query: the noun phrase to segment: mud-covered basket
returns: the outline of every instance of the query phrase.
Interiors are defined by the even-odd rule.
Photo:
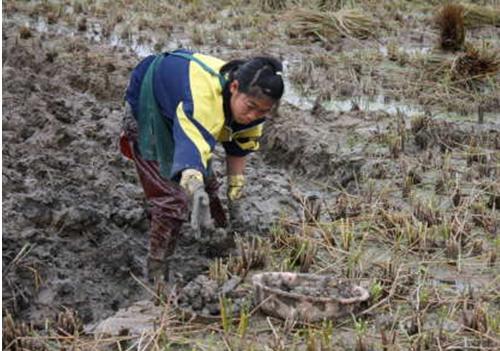
[[[307,322],[315,322],[340,318],[352,312],[359,304],[369,298],[369,292],[364,288],[347,281],[342,281],[331,276],[311,274],[283,272],[267,272],[254,275],[252,279],[255,291],[256,304],[266,314],[283,319],[290,319]]]

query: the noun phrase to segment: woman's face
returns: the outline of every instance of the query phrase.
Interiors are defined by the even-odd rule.
[[[230,105],[234,120],[238,123],[243,124],[248,124],[258,119],[263,117],[270,112],[274,104],[274,101],[265,97],[261,98],[257,98],[238,91],[239,83],[236,79],[230,83],[230,87],[231,96]]]

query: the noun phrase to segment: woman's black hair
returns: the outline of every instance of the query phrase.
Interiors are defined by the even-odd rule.
[[[248,60],[234,60],[227,63],[220,69],[220,73],[226,76],[229,83],[236,79],[239,83],[238,90],[243,93],[258,97],[263,95],[274,100],[278,100],[282,97],[284,90],[284,83],[282,77],[282,72],[283,68],[281,62],[274,58],[270,57],[255,57]]]

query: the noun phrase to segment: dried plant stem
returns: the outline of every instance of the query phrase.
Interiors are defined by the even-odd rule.
[[[358,315],[363,315],[367,314],[386,303],[387,302],[393,297],[396,291],[397,285],[402,268],[400,266],[397,271],[389,292],[388,296],[387,296],[383,299],[377,303],[359,313]]]

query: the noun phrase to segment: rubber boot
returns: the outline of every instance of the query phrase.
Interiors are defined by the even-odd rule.
[[[148,279],[152,281],[161,279],[165,282],[169,280],[170,273],[169,268],[170,259],[175,250],[177,240],[182,222],[171,218],[166,217],[164,213],[159,213],[154,209],[152,210],[151,225],[150,240],[148,262]]]
[[[165,260],[159,260],[148,256],[147,260],[146,269],[146,277],[148,281],[152,284],[165,281],[168,279],[168,274]]]
[[[184,190],[176,183],[161,176],[158,162],[144,159],[141,157],[137,143],[137,124],[131,113],[131,108],[127,106],[124,118],[124,132],[120,139],[120,148],[125,156],[132,156],[148,203],[150,220],[149,251],[146,268],[146,274],[149,280],[160,279],[165,280],[169,278],[168,259],[173,253],[182,223],[188,219],[188,204],[189,200]]]

